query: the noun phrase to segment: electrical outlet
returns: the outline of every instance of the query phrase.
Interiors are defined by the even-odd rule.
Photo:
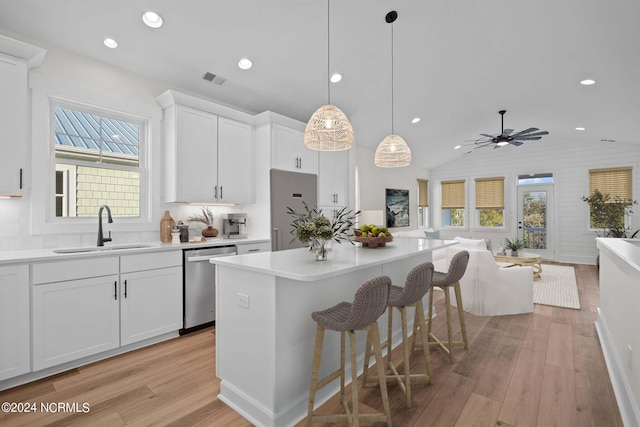
[[[633,355],[632,350],[633,352],[631,345],[628,345],[627,348],[627,363],[630,370],[633,370]]]
[[[249,304],[250,298],[247,294],[237,293],[237,305],[244,308],[249,308]]]

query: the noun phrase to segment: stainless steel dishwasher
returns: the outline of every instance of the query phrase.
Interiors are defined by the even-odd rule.
[[[205,248],[183,249],[183,271],[184,275],[183,286],[184,310],[183,309],[184,322],[183,329],[179,332],[183,334],[212,325],[215,320],[215,265],[208,261],[213,258],[237,255],[237,249],[235,245],[229,245]]]

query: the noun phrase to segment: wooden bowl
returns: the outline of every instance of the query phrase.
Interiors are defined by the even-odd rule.
[[[375,248],[379,247],[383,247],[389,242],[393,241],[393,236],[387,237],[370,237],[354,236],[354,240],[361,243],[363,247]]]

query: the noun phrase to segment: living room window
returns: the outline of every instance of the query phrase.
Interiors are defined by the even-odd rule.
[[[55,216],[60,218],[83,217],[95,217],[101,205],[109,204],[113,216],[139,218],[141,210],[141,182],[145,173],[142,160],[143,148],[147,126],[145,121],[119,113],[79,105],[55,103],[52,107],[53,138],[55,170],[55,192],[52,196],[55,201]]]
[[[424,228],[428,227],[428,180],[424,179],[417,179],[418,187],[418,228]]]
[[[441,182],[441,188],[442,198],[441,202],[442,216],[442,223],[443,227],[464,227],[465,197],[465,180],[457,180],[455,181],[445,181]]]
[[[478,227],[485,228],[504,228],[504,177],[496,177],[492,178],[478,178],[475,180],[476,188],[476,203],[477,221]]]
[[[628,226],[628,219],[625,215],[625,211],[624,206],[631,206],[633,203],[632,178],[632,167],[618,167],[612,168],[593,169],[589,170],[589,195],[592,196],[598,191],[601,196],[605,204],[617,204],[621,206],[619,215],[618,228]],[[590,204],[590,229],[599,229],[602,225],[602,220],[598,217],[599,213],[594,208],[594,204]]]

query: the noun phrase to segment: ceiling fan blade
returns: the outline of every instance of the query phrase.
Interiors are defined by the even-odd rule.
[[[515,134],[511,135],[511,137],[515,138],[518,136],[524,135],[524,134],[537,131],[540,130],[537,128],[528,128],[528,129],[521,131]]]
[[[509,143],[515,146],[519,146],[523,144],[523,143],[519,141],[513,140],[514,141],[510,141]]]
[[[547,131],[539,131],[541,132],[530,133],[523,135],[520,136],[527,136],[525,137],[534,136],[542,136],[547,135],[550,133]]]
[[[506,137],[510,135],[513,131],[513,129],[504,129],[502,133],[502,136]]]
[[[522,137],[514,138],[514,140],[521,141],[527,141],[540,140],[541,138],[541,136],[524,136]]]
[[[496,138],[494,137],[496,136],[486,134],[481,134],[479,135],[492,139]]]

